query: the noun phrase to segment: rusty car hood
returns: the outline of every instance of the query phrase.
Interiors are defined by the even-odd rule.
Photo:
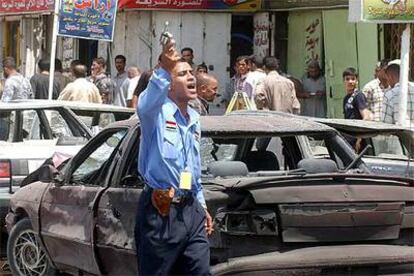
[[[240,190],[247,190],[253,197],[257,204],[262,204],[304,202],[334,202],[363,201],[367,202],[388,201],[414,201],[414,195],[413,191],[414,183],[414,179],[401,177],[396,177],[378,176],[365,174],[327,173],[300,176],[294,175],[290,175],[275,177],[245,177],[226,179],[216,179],[208,181],[205,185],[207,189]]]

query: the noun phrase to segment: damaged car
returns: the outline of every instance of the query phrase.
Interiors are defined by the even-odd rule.
[[[42,100],[16,100],[5,103],[0,103],[0,220],[1,228],[4,229],[4,219],[8,209],[9,200],[13,192],[17,189],[24,178],[35,170],[49,158],[56,153],[66,156],[74,156],[92,136],[107,125],[113,122],[127,119],[135,113],[133,109],[106,105],[77,102]]]
[[[361,139],[361,144],[365,147],[369,147],[363,156],[363,160],[373,173],[380,174],[409,177],[414,178],[414,130],[396,125],[379,122],[355,120],[335,119],[318,119],[315,121],[323,123],[336,129],[346,137],[350,137],[353,139]]]
[[[236,275],[273,274],[278,271],[306,269],[326,273],[342,269],[352,272],[384,272],[388,273],[405,271],[414,261],[413,241],[414,211],[413,179],[371,175],[367,167],[337,131],[328,126],[288,115],[259,112],[255,115],[237,113],[227,116],[201,116],[201,134],[202,181],[208,208],[214,220],[215,231],[210,237],[212,273],[218,275]],[[135,214],[144,183],[137,170],[137,157],[139,149],[139,120],[135,118],[110,125],[93,138],[67,163],[60,168],[42,167],[45,177],[22,188],[13,195],[6,221],[9,234],[7,253],[11,271],[16,275],[42,275],[58,271],[71,274],[87,273],[97,275],[137,275],[134,235]],[[328,156],[313,156],[308,140],[318,141],[327,148]]]

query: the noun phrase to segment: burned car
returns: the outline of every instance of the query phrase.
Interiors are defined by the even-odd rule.
[[[207,116],[201,118],[202,181],[208,208],[214,219],[215,230],[210,239],[212,271],[217,274],[235,274],[284,269],[305,268],[326,270],[339,267],[355,269],[394,267],[413,263],[412,237],[414,209],[413,179],[371,176],[367,167],[333,128],[296,117],[259,112],[255,115],[235,114],[227,116]],[[6,221],[9,234],[7,253],[12,274],[46,274],[55,270],[73,274],[80,273],[118,275],[137,275],[134,235],[135,215],[139,197],[144,184],[137,171],[137,157],[140,131],[138,118],[111,124],[91,140],[63,167],[53,172],[52,177],[25,186],[13,195]],[[324,158],[315,158],[307,143],[309,139],[323,142],[330,154]],[[244,258],[249,258],[245,264],[257,263],[261,266],[239,267]],[[308,255],[306,263],[296,257]]]
[[[321,122],[338,130],[345,136],[362,139],[362,145],[370,147],[363,156],[363,160],[373,173],[398,176],[414,177],[414,131],[397,125],[371,121],[336,119],[315,119],[317,122]]]
[[[7,212],[9,200],[13,191],[17,189],[23,179],[38,168],[48,158],[57,152],[63,155],[74,156],[90,138],[102,128],[113,122],[127,119],[135,113],[133,109],[97,104],[75,102],[40,100],[17,100],[6,103],[0,103],[0,222],[2,229],[4,224],[3,220]]]

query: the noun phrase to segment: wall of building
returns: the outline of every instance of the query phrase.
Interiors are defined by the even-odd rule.
[[[153,67],[157,63],[161,48],[159,41],[160,35],[164,29],[164,24],[167,20],[169,24],[168,30],[173,34],[178,49],[185,47],[191,47],[194,51],[194,64],[206,63],[210,68],[210,72],[216,76],[219,80],[220,86],[219,90],[223,90],[229,80],[229,74],[228,69],[230,61],[231,17],[231,13],[191,12],[163,11],[133,11],[122,11],[117,14],[114,40],[112,43],[104,42],[99,42],[98,49],[98,56],[107,57],[112,61],[116,55],[121,54],[126,56],[127,60],[127,66],[138,66],[142,71]],[[113,61],[111,63],[111,73],[113,76],[116,72]]]

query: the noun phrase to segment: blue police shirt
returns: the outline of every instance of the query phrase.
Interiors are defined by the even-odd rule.
[[[154,71],[146,89],[140,94],[137,108],[137,112],[140,119],[141,129],[141,137],[138,161],[138,170],[145,180],[147,185],[155,189],[166,189],[170,187],[174,187],[178,195],[184,193],[179,188],[179,181],[181,172],[186,169],[192,173],[192,178],[191,189],[204,208],[206,206],[200,178],[201,174],[200,157],[200,133],[199,114],[189,106],[187,112],[189,116],[189,120],[185,119],[176,105],[172,100],[168,98],[168,92],[170,84],[170,76],[168,72],[162,68],[159,68]]]

